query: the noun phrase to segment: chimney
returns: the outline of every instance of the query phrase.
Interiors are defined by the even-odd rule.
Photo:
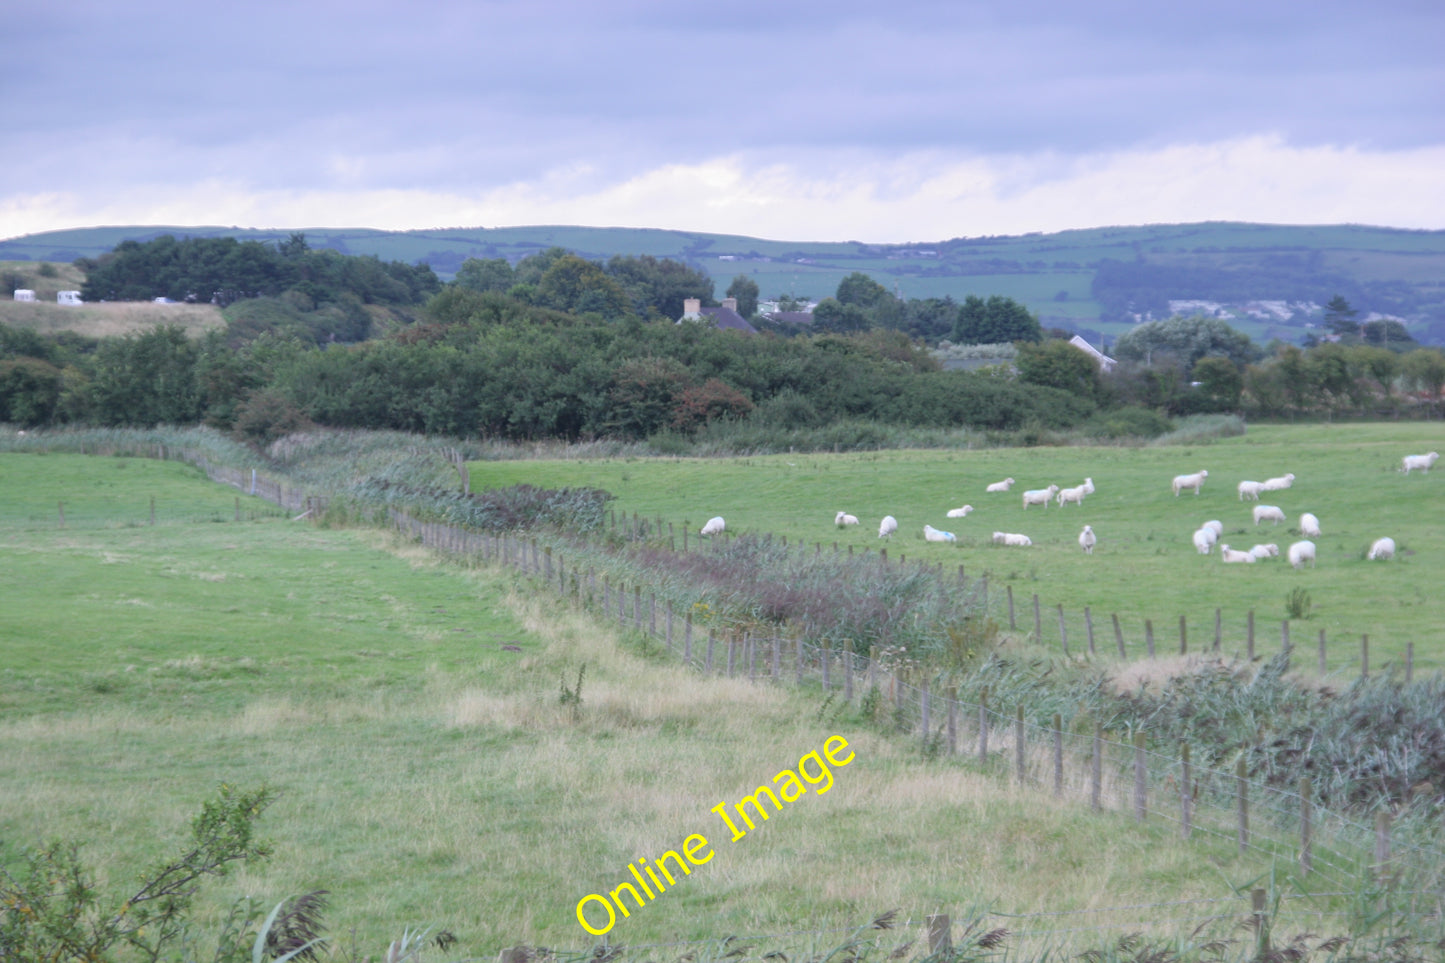
[[[721,303],[724,308],[737,312],[737,299],[730,297],[728,298],[724,298]]]
[[[686,298],[684,301],[684,317],[692,317],[700,314],[701,302],[699,298]]]

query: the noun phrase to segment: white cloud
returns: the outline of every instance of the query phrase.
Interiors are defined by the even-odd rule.
[[[558,168],[533,179],[483,191],[376,189],[317,191],[253,190],[236,180],[138,187],[102,199],[78,192],[23,195],[0,199],[0,222],[9,234],[104,224],[242,225],[260,227],[367,227],[398,230],[442,226],[509,226],[543,224],[655,227],[800,240],[926,241],[952,237],[1049,231],[1102,225],[1231,220],[1277,223],[1354,223],[1411,228],[1445,229],[1445,146],[1389,151],[1352,147],[1296,147],[1271,135],[1214,142],[1067,156],[1056,154],[969,156],[931,152],[886,159],[859,152],[837,155],[810,169],[793,160],[748,153],[721,156],[699,163],[662,165],[611,183],[598,184],[598,171],[583,165]]]

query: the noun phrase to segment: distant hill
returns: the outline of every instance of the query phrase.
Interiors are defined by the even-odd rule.
[[[1445,343],[1445,231],[1416,231],[1343,225],[1314,227],[1212,222],[1194,224],[1107,228],[904,244],[781,241],[684,231],[548,226],[488,229],[466,228],[395,232],[361,229],[305,228],[309,246],[414,263],[425,261],[448,280],[467,257],[504,258],[512,262],[555,244],[592,259],[645,254],[681,260],[707,271],[716,281],[719,295],[735,275],[746,274],[758,282],[763,296],[825,297],[849,272],[862,271],[906,298],[1002,294],[1026,303],[1047,325],[1074,329],[1093,339],[1116,336],[1138,320],[1178,313],[1216,313],[1261,342],[1274,337],[1298,342],[1332,295],[1343,294],[1365,317],[1376,314],[1400,318],[1422,342]],[[68,261],[101,255],[123,240],[147,241],[163,234],[282,241],[291,231],[179,226],[173,227],[105,227],[41,233],[0,241],[0,260]]]

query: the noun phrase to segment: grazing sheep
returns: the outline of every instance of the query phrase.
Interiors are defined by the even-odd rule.
[[[1299,525],[1301,533],[1306,536],[1312,538],[1322,537],[1317,517],[1311,513],[1303,513],[1299,519]]]
[[[1287,556],[1290,563],[1295,569],[1301,569],[1305,561],[1309,561],[1311,568],[1315,567],[1316,555],[1316,548],[1314,543],[1306,540],[1293,543],[1288,549]]]
[[[1406,455],[1402,461],[1402,471],[1408,475],[1413,469],[1419,469],[1428,472],[1438,458],[1440,453],[1432,451],[1427,454],[1421,455]]]
[[[1271,520],[1277,524],[1284,521],[1286,516],[1280,507],[1269,505],[1258,505],[1253,510],[1253,515],[1254,523],[1257,527],[1263,520]]]
[[[1032,545],[1031,539],[1026,535],[1014,533],[994,532],[992,538],[993,543],[999,545],[1023,547]]]
[[[1366,556],[1367,560],[1384,560],[1394,558],[1396,547],[1394,540],[1389,537],[1383,537],[1376,540],[1371,546]]]
[[[838,527],[853,526],[860,524],[859,520],[856,516],[840,511],[835,518],[835,523]]]
[[[1264,544],[1257,544],[1250,549],[1250,553],[1258,559],[1270,558],[1279,556],[1279,548],[1277,544],[1273,543],[1268,543]]]
[[[701,535],[715,535],[723,533],[725,529],[725,522],[722,516],[717,516],[712,518],[705,524],[701,530]]]
[[[962,518],[966,516],[975,509],[970,505],[965,504],[959,508],[949,510],[946,514],[950,518]]]
[[[1177,497],[1183,489],[1192,488],[1196,497],[1199,493],[1203,482],[1208,475],[1207,469],[1195,473],[1175,476],[1172,481],[1173,494]]]
[[[1078,538],[1078,542],[1087,555],[1091,555],[1094,547],[1097,541],[1095,534],[1090,525],[1085,525]]]
[[[1090,477],[1086,477],[1084,483],[1081,487],[1086,494],[1093,494],[1095,491],[1095,487]]]
[[[1228,544],[1221,544],[1220,547],[1221,558],[1224,563],[1244,563],[1251,564],[1256,562],[1256,558],[1252,553],[1234,550],[1232,550]]]
[[[1217,537],[1211,528],[1202,528],[1194,532],[1193,537],[1193,542],[1199,554],[1210,554]]]
[[[1264,489],[1264,483],[1255,481],[1244,480],[1240,482],[1237,487],[1238,495],[1240,501],[1247,500],[1253,500],[1258,501],[1260,494]]]
[[[1032,504],[1043,505],[1046,509],[1049,502],[1059,490],[1059,486],[1051,484],[1047,489],[1037,490],[1027,490],[1023,492],[1023,506],[1025,510]]]
[[[1224,527],[1222,522],[1218,520],[1209,520],[1200,527],[1212,530],[1217,538],[1222,537],[1224,531]]]
[[[1001,492],[1008,492],[1015,481],[1011,476],[1002,481],[990,484],[986,488],[986,492],[990,493]]]
[[[1261,491],[1269,491],[1282,490],[1291,488],[1296,476],[1292,473],[1288,473],[1284,476],[1276,477],[1268,479],[1261,485]]]
[[[879,537],[890,537],[893,533],[897,531],[898,523],[895,517],[888,515],[882,519],[879,529]]]
[[[1060,489],[1057,495],[1058,504],[1061,506],[1069,502],[1073,502],[1081,506],[1084,497],[1087,493],[1082,486],[1077,487]]]
[[[924,530],[924,536],[926,541],[935,542],[956,542],[956,536],[950,532],[935,529],[925,523]]]

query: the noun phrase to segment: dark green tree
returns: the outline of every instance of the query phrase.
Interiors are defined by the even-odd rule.
[[[749,318],[757,313],[760,289],[757,283],[745,275],[737,275],[726,290],[726,296],[737,299],[737,312],[745,318]]]
[[[606,274],[620,285],[628,298],[632,312],[641,318],[655,317],[674,321],[682,316],[685,299],[696,298],[706,304],[712,303],[714,283],[706,273],[677,260],[644,256],[615,256],[608,261],[605,268]]]
[[[1088,354],[1066,341],[1052,340],[1039,344],[1029,342],[1021,343],[1015,363],[1022,382],[1056,388],[1089,400],[1098,398],[1101,388],[1101,378],[1098,363]]]
[[[985,300],[974,295],[968,295],[960,309],[951,340],[961,344],[1020,342],[1038,342],[1042,340],[1042,331],[1038,318],[1022,305],[1010,298],[994,295]]]
[[[871,324],[867,311],[855,304],[844,304],[833,298],[825,298],[814,308],[811,329],[816,332],[837,333],[846,333],[867,330]]]
[[[1342,295],[1337,294],[1325,306],[1324,319],[1325,326],[1334,334],[1345,338],[1357,338],[1360,332],[1360,326],[1356,319],[1358,312]]]
[[[853,272],[840,281],[835,296],[838,302],[845,305],[854,305],[868,310],[891,296],[886,288],[862,272]]]
[[[620,285],[610,277],[596,264],[572,254],[565,254],[552,262],[537,284],[537,301],[539,305],[570,313],[595,313],[607,320],[615,320],[628,312],[628,300]]]
[[[1199,402],[1195,409],[1202,412],[1230,412],[1238,409],[1244,384],[1241,370],[1228,357],[1208,356],[1200,359],[1195,363],[1192,372],[1192,380],[1199,383],[1196,391]]]
[[[455,278],[455,284],[460,287],[477,292],[507,292],[516,282],[516,274],[505,258],[485,259],[467,258],[458,269]]]

